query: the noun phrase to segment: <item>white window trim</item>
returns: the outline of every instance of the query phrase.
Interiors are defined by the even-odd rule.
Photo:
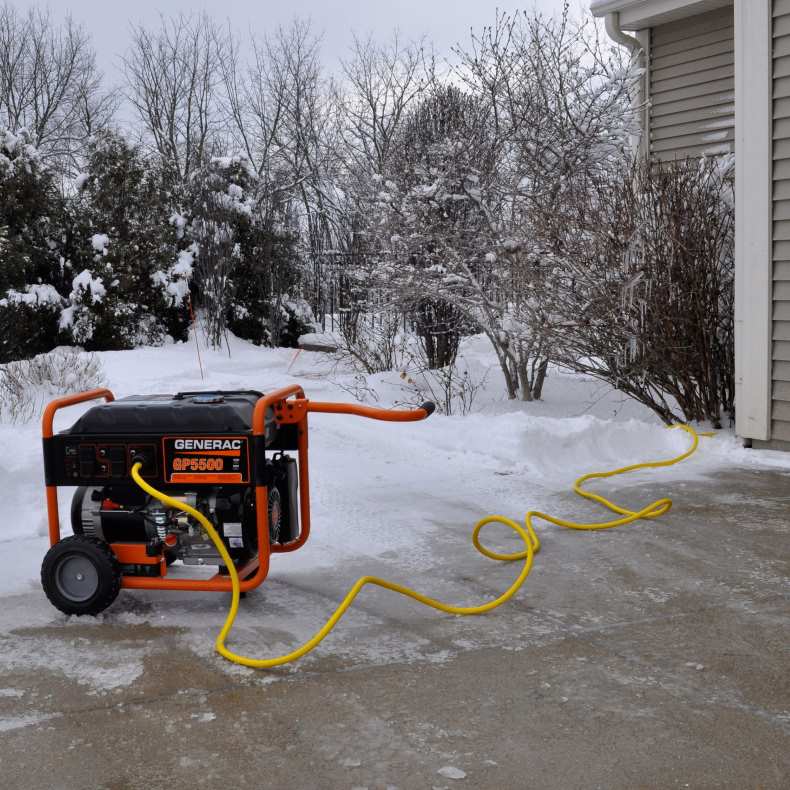
[[[735,94],[736,98],[735,139],[736,163],[735,316],[736,416],[736,431],[742,437],[765,441],[771,439],[772,315],[772,111],[772,51],[771,0],[735,0]]]

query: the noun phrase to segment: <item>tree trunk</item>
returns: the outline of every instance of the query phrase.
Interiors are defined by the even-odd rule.
[[[522,401],[531,402],[533,398],[530,379],[528,371],[528,365],[526,360],[521,358],[517,364],[517,368],[520,388],[521,398]]]
[[[545,382],[549,360],[546,358],[540,362],[536,376],[532,388],[532,395],[535,400],[541,400],[542,396],[542,390]]]
[[[498,342],[496,338],[491,335],[486,333],[491,341],[498,359],[505,381],[508,399],[513,400],[517,399],[518,394],[517,390],[518,384],[518,378],[509,367],[509,359],[507,353]]]

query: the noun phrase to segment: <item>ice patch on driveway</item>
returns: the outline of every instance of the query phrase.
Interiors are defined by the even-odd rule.
[[[48,720],[59,717],[63,714],[59,713],[46,714],[40,713],[30,713],[17,716],[4,717],[0,717],[0,732],[6,732],[35,725],[39,725]]]

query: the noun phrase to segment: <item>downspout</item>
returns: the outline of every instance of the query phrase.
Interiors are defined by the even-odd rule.
[[[637,38],[624,32],[620,25],[620,16],[619,12],[611,12],[606,15],[605,20],[605,29],[610,39],[630,50],[632,57],[642,50],[642,44]]]
[[[649,80],[646,55],[650,31],[645,31],[648,40],[644,42],[625,32],[620,25],[620,12],[611,12],[605,15],[605,30],[610,39],[628,49],[633,63],[642,70],[638,93],[632,97],[632,105],[634,109],[640,116],[640,133],[634,143],[633,148],[642,156],[647,156],[649,152]]]

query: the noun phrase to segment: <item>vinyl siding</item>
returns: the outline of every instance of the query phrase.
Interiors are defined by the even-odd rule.
[[[790,0],[773,0],[772,13],[773,40],[772,57],[772,106],[772,172],[773,224],[772,243],[773,275],[773,320],[771,414],[771,443],[790,442]]]
[[[733,7],[728,7],[652,28],[650,35],[649,93],[650,97],[649,124],[651,157],[662,160],[730,153],[734,151],[734,26]],[[790,91],[790,70],[788,80]]]

